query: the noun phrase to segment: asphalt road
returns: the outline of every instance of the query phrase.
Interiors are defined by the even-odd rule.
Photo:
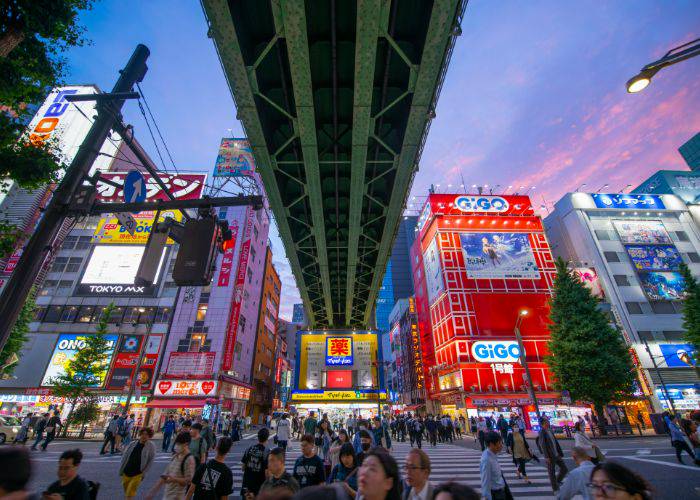
[[[700,467],[693,465],[688,457],[684,457],[685,465],[678,464],[668,438],[664,437],[600,439],[596,442],[610,460],[615,460],[636,471],[647,479],[655,489],[654,499],[674,500],[700,498]],[[54,441],[46,452],[32,452],[34,468],[32,487],[35,491],[41,491],[56,478],[56,469],[58,457],[63,450],[78,447],[84,451],[85,457],[80,469],[81,476],[101,483],[99,498],[123,498],[122,488],[117,474],[120,456],[98,455],[100,444],[95,442]],[[169,459],[169,454],[160,452],[160,442],[156,441],[159,454],[152,469],[147,475],[139,491],[139,497],[143,496],[156,481],[159,475],[165,468]],[[250,433],[244,440],[237,443],[229,454],[227,462],[230,467],[237,468],[245,449],[253,443],[254,434]],[[470,436],[461,441],[455,441],[456,445],[477,450],[478,446]],[[560,440],[566,456],[573,445],[572,440]],[[551,493],[544,494],[540,496],[528,496],[528,498],[552,498]],[[299,450],[298,443],[292,442],[292,449]],[[574,467],[573,461],[567,458],[567,466]]]

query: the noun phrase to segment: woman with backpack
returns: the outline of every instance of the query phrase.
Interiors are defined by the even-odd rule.
[[[177,436],[174,443],[174,455],[159,480],[148,493],[145,498],[148,500],[153,499],[161,487],[165,486],[163,499],[168,500],[184,500],[186,494],[195,472],[195,460],[189,450],[189,445],[191,441],[191,435],[187,432],[180,432]]]

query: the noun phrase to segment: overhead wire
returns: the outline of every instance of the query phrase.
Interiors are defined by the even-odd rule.
[[[142,90],[140,85],[137,81],[136,85],[145,105],[148,112],[159,136],[166,152],[175,171],[179,174],[178,169],[174,161],[170,151],[157,123],[157,122],[152,112],[145,95]],[[142,113],[143,113],[143,109],[140,105]]]

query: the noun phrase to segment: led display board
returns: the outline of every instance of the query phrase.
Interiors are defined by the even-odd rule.
[[[85,348],[85,339],[90,336],[94,336],[94,334],[60,334],[58,339],[48,366],[45,371],[41,386],[53,386],[52,379],[60,375],[64,374],[69,362],[74,359],[77,353],[81,350]],[[102,371],[90,386],[95,387],[101,387],[104,382],[107,370],[111,362],[117,343],[118,335],[104,335],[109,344],[109,349]]]
[[[685,295],[684,289],[685,285],[682,276],[677,272],[640,272],[638,274],[643,291],[651,301],[663,301],[682,300]]]
[[[460,238],[465,260],[468,276],[474,278],[525,278],[538,279],[540,275],[528,237],[527,233],[460,233]]]
[[[623,244],[640,244],[644,243],[651,244],[670,244],[672,241],[662,222],[655,220],[612,220],[613,224]]]
[[[683,261],[677,249],[672,245],[628,245],[625,248],[633,264],[638,271],[647,271],[654,270],[663,271],[676,270]]]
[[[133,236],[121,225],[116,217],[111,215],[100,219],[93,236],[93,241],[98,244],[122,244],[145,245],[151,233],[155,216],[155,211],[144,211],[137,214],[131,214],[136,222],[135,233]],[[182,212],[174,210],[172,211],[162,211],[159,216],[158,222],[162,222],[168,217],[180,222],[182,219]],[[169,238],[166,244],[174,244],[173,240]]]
[[[596,208],[627,209],[665,209],[665,205],[659,196],[646,194],[594,194],[592,195]]]

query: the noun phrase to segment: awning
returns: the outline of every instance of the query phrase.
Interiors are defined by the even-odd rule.
[[[155,399],[144,405],[149,408],[202,408],[206,404],[207,400],[205,399]]]

